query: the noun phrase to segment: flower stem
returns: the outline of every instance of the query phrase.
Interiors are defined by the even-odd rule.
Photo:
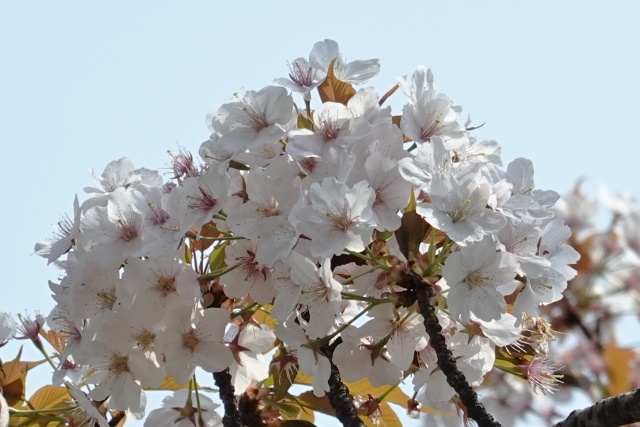
[[[232,319],[236,317],[241,316],[247,312],[260,305],[256,302],[254,302],[248,306],[243,308],[236,312],[231,314],[230,318]]]
[[[200,426],[205,426],[204,418],[203,418],[200,401],[198,387],[195,374],[194,374],[192,379],[194,391],[195,391],[196,400],[198,416],[198,421]]]
[[[201,282],[205,282],[213,280],[226,274],[235,269],[241,265],[241,263],[239,263],[232,266],[226,268],[222,270],[218,270],[213,272],[200,275],[198,279]]]
[[[69,406],[65,407],[53,408],[30,410],[20,410],[9,407],[9,412],[10,416],[23,417],[27,415],[34,415],[46,413],[59,412],[63,412],[61,413],[67,412],[76,408],[76,406]]]
[[[399,383],[398,384],[392,385],[386,390],[383,394],[376,398],[377,403],[381,403],[386,397],[388,395],[395,389],[398,387]]]

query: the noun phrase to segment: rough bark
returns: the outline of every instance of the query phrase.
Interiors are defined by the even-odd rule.
[[[348,388],[342,381],[337,367],[332,360],[333,353],[337,345],[343,341],[339,338],[332,344],[321,349],[323,353],[329,360],[331,364],[331,373],[328,381],[330,389],[328,393],[328,397],[331,405],[336,412],[337,419],[341,422],[344,427],[364,427],[365,424],[361,420],[353,403],[353,399]]]
[[[553,427],[618,427],[636,422],[640,422],[640,388],[636,390],[601,400],[589,407],[579,410],[574,410],[565,420],[555,424]]]
[[[448,348],[433,305],[430,300],[434,295],[433,288],[418,277],[413,275],[406,275],[405,280],[410,282],[408,287],[413,289],[416,295],[426,330],[430,338],[430,344],[437,354],[438,366],[446,376],[448,384],[453,388],[466,408],[468,417],[472,419],[481,427],[500,427],[500,425],[478,400],[477,395],[467,381],[463,373],[458,369],[451,352]]]
[[[214,373],[213,376],[215,383],[219,390],[220,398],[224,406],[223,427],[241,427],[243,426],[235,397],[235,390],[231,381],[232,379],[228,369]]]

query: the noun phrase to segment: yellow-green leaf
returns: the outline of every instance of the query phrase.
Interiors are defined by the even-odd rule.
[[[327,395],[320,397],[315,396],[312,391],[307,391],[295,397],[302,402],[304,402],[305,406],[321,413],[335,417],[335,411],[332,407],[328,399]]]
[[[67,402],[71,401],[72,399],[67,390],[66,387],[58,387],[50,385],[45,385],[36,391],[28,400],[31,406],[35,409],[41,409],[58,408],[68,406]]]
[[[154,390],[165,390],[176,391],[182,389],[186,389],[189,387],[189,383],[181,384],[177,384],[173,378],[174,377],[166,376],[161,384],[157,388],[151,389]]]
[[[64,352],[66,340],[66,335],[57,332],[53,330],[49,330],[41,329],[38,334],[43,337],[58,353],[58,354],[62,354]]]
[[[267,325],[271,330],[276,325],[276,320],[270,316],[269,312],[272,306],[270,305],[266,305],[254,313],[253,316],[254,319],[261,324]]]
[[[298,128],[300,129],[304,129],[313,130],[313,122],[307,117],[299,113],[298,118]]]
[[[225,242],[218,245],[211,253],[209,259],[210,271],[216,271],[222,269],[226,267],[225,259],[226,255],[226,248],[229,242]]]

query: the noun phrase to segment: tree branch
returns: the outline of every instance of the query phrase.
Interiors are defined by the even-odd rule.
[[[587,408],[579,410],[575,410],[563,421],[557,423],[552,427],[618,427],[640,421],[640,388],[636,390],[604,399]]]
[[[456,391],[467,410],[467,415],[478,423],[479,427],[500,427],[500,425],[478,400],[477,395],[468,383],[463,373],[459,370],[447,345],[433,305],[430,300],[435,295],[432,286],[426,283],[420,278],[411,274],[405,275],[406,287],[415,291],[421,313],[424,318],[424,324],[430,339],[430,344],[437,354],[438,366],[446,376],[448,384]]]
[[[332,360],[333,353],[338,344],[342,342],[342,338],[338,338],[331,344],[321,348],[322,353],[329,359],[331,366],[331,373],[328,381],[330,389],[328,393],[328,397],[331,405],[336,412],[336,416],[344,427],[364,427],[364,424],[358,415],[357,410],[353,404],[353,400],[348,388],[342,381],[337,367]]]
[[[214,373],[213,374],[214,381],[219,390],[221,401],[223,402],[225,413],[223,419],[223,427],[242,427],[243,425],[237,405],[235,397],[235,390],[231,381],[232,378],[227,368],[226,370]]]

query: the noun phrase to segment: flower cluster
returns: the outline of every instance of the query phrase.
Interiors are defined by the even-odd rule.
[[[293,60],[288,79],[276,79],[277,85],[243,93],[212,111],[205,119],[212,135],[199,147],[199,161],[186,150],[174,155],[169,180],[154,170],[136,167],[126,158],[111,162],[97,179],[99,186],[85,189],[86,201],[74,201],[74,215],[61,220],[55,239],[37,244],[35,251],[63,270],[60,283],[49,283],[57,305],[47,319],[50,327],[66,339],[58,369],[68,381],[93,385],[88,397],[142,418],[145,410],[144,388],[157,388],[169,376],[179,385],[191,381],[197,368],[213,373],[229,369],[237,396],[255,387],[263,398],[255,408],[264,419],[281,416],[276,411],[299,370],[310,378],[314,395],[321,396],[330,391],[329,381],[333,364],[348,383],[368,379],[373,387],[394,386],[408,378],[416,391],[414,404],[462,414],[466,411],[440,368],[408,277],[420,277],[420,286],[433,286],[442,335],[470,385],[477,387],[499,358],[531,365],[546,356],[546,336],[531,334],[540,306],[556,302],[575,273],[570,266],[579,256],[566,242],[571,232],[552,210],[559,194],[535,188],[533,163],[520,157],[502,168],[498,143],[476,139],[459,119],[461,107],[435,89],[432,72],[421,66],[381,98],[374,88],[353,89],[379,73],[378,60],[345,62],[334,40],[317,42],[308,58]],[[384,102],[398,87],[407,99],[400,115],[394,116]],[[549,388],[528,370],[512,370],[546,392]],[[271,369],[265,354],[273,355]],[[219,422],[214,415],[206,425]]]

